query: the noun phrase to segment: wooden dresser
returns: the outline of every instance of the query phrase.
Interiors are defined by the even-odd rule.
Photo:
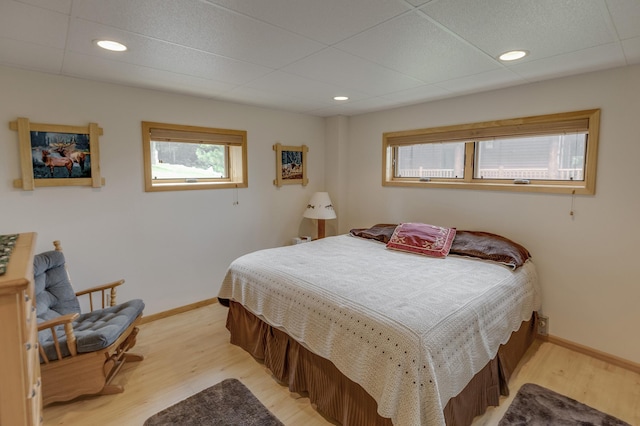
[[[33,261],[36,233],[24,233],[19,235],[12,252],[5,274],[0,276],[0,426],[42,425],[42,409],[41,386],[37,331],[36,307],[34,298]]]

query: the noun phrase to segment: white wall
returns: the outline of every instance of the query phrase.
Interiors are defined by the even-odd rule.
[[[637,185],[640,180],[640,65],[479,94],[353,117],[349,121],[349,182],[347,218],[341,222],[343,233],[353,227],[364,227],[383,222],[419,221],[446,226],[499,233],[525,245],[532,253],[537,266],[543,292],[543,312],[550,317],[550,334],[636,362],[640,362],[640,343],[637,328],[640,323],[640,251],[640,191]],[[569,216],[572,203],[571,196],[560,195],[461,190],[381,187],[382,133],[385,132],[579,110],[602,108],[596,195],[575,197],[575,218]]]
[[[302,213],[313,192],[324,190],[324,119],[209,100],[4,68],[0,69],[0,234],[34,231],[38,232],[37,252],[49,250],[54,239],[62,240],[76,290],[124,277],[127,282],[119,291],[118,299],[144,298],[147,315],[216,296],[227,267],[238,256],[258,249],[288,244],[302,229],[314,227],[308,219],[302,219]],[[248,130],[249,188],[233,189],[144,193],[141,127],[142,120]],[[9,122],[25,116],[32,122],[74,125],[84,125],[94,121],[105,130],[100,139],[101,171],[107,185],[99,189],[76,187],[37,188],[33,191],[14,190],[12,181],[20,176],[17,132],[9,130]],[[308,164],[309,186],[287,185],[277,189],[272,183],[275,176],[275,153],[271,148],[276,141],[290,146],[305,144],[309,147]],[[231,205],[237,195],[239,206]]]
[[[330,195],[332,203],[335,209],[337,218],[326,222],[326,235],[337,235],[343,217],[342,212],[344,207],[345,214],[348,201],[347,197],[348,181],[348,171],[349,167],[348,158],[349,134],[349,118],[345,116],[334,116],[326,119],[325,126],[325,182],[326,190]]]

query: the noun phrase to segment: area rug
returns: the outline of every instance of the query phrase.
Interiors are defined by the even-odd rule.
[[[557,426],[630,426],[628,423],[560,394],[543,387],[529,383],[522,386],[500,422],[498,426],[513,426],[517,425],[538,426],[552,425]]]
[[[145,421],[144,426],[172,426],[176,425],[185,426],[189,425],[206,426],[212,425],[221,426],[281,426],[283,425],[238,379],[227,379],[188,398],[154,415]]]

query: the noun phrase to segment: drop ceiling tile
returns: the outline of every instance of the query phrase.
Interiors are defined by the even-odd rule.
[[[66,75],[128,86],[141,87],[172,92],[181,93],[202,97],[212,97],[221,92],[230,90],[234,86],[228,84],[181,74],[120,62],[105,59],[72,52],[68,52],[65,56],[64,65],[64,74]]]
[[[68,23],[68,16],[60,13],[18,2],[4,0],[0,2],[0,37],[32,43],[55,48],[63,49],[65,46],[66,35]]]
[[[640,64],[640,37],[636,38],[629,39],[622,41],[622,46],[626,60],[628,64]]]
[[[434,0],[407,0],[408,2],[408,3],[412,4],[412,5],[417,7]]]
[[[619,37],[623,40],[631,38],[640,37],[640,2],[636,0],[607,0],[606,3],[613,20]]]
[[[320,101],[287,96],[250,87],[242,86],[216,96],[216,99],[224,100],[277,109],[323,117],[332,116],[342,114],[349,114],[359,113],[365,110],[372,100],[375,102],[378,98],[374,98],[358,101],[350,101],[344,102],[324,99]],[[386,105],[390,103],[389,101],[381,100],[377,102],[382,105]]]
[[[50,47],[43,46],[39,44],[24,42],[0,37],[0,65],[28,69],[43,72],[58,74],[62,67],[64,52],[63,50]]]
[[[469,0],[451,0],[430,3],[421,8],[424,13],[493,57],[509,50],[521,49],[530,51],[529,61],[613,42],[615,37],[608,27],[601,5],[596,1],[564,0],[545,0],[527,1],[495,0],[490,2]]]
[[[371,96],[344,87],[314,80],[281,71],[277,71],[255,80],[245,86],[268,92],[280,93],[287,96],[307,99],[311,99],[317,102],[333,102],[333,96],[349,96],[351,100],[356,100],[370,97]]]
[[[458,78],[437,83],[437,86],[441,87],[457,95],[482,91],[486,91],[496,89],[527,83],[527,80],[506,68],[500,69]]]
[[[396,102],[378,97],[373,97],[371,98],[359,101],[345,103],[335,104],[329,107],[316,109],[308,112],[310,114],[325,117],[340,115],[355,115],[365,113],[371,111],[373,107],[375,110],[388,109],[398,106]]]
[[[400,2],[391,2],[387,0],[288,0],[257,1],[253,0],[208,0],[209,3],[214,3],[298,34],[303,35],[317,41],[330,45],[351,36],[411,9],[410,7]]]
[[[328,48],[322,51],[283,68],[284,71],[299,75],[311,79],[320,81],[339,86],[349,87],[369,95],[380,95],[419,86],[423,83],[411,77],[378,65],[336,49]]]
[[[425,83],[432,83],[498,68],[499,64],[494,60],[416,13],[412,13],[387,22],[338,44],[335,47],[420,80]]]
[[[324,45],[268,24],[210,4],[194,1],[122,0],[85,0],[79,3],[74,3],[73,12],[74,17],[124,30],[129,32],[236,59],[274,68],[282,66],[322,49]]]
[[[21,3],[29,4],[31,5],[69,15],[71,10],[72,0],[17,0]]]
[[[234,102],[239,102],[251,105],[273,108],[294,112],[306,111],[318,108],[319,104],[317,100],[313,100],[293,97],[282,94],[262,90],[250,87],[243,86],[237,87],[216,96],[216,99]],[[319,105],[331,106],[330,102],[324,102]]]
[[[453,93],[456,93],[445,88],[434,85],[422,85],[414,88],[393,93],[391,93],[380,96],[382,98],[399,104],[404,103],[413,103],[424,102],[449,96]]]
[[[187,48],[155,39],[151,39],[99,24],[93,24],[83,20],[74,19],[70,26],[68,47],[70,51],[90,56],[97,56],[107,60],[118,61],[167,71],[236,85],[242,84],[269,73],[273,69],[232,59],[194,49]],[[110,52],[96,46],[93,40],[107,38],[120,41],[127,40],[128,51],[123,52]]]
[[[627,65],[620,45],[616,43],[612,43],[604,46],[600,46],[543,59],[515,64],[508,67],[514,72],[526,79],[530,81],[537,81],[561,77],[569,75],[575,74],[577,68],[582,73]]]

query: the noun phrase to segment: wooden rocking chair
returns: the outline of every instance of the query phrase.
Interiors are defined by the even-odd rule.
[[[114,377],[126,361],[141,361],[144,356],[127,353],[135,345],[138,327],[144,307],[143,300],[137,299],[116,305],[116,290],[125,280],[117,281],[74,293],[59,241],[54,241],[55,250],[39,254],[34,257],[34,271],[38,324],[40,365],[41,369],[43,406],[58,401],[67,401],[82,395],[97,394],[111,394],[123,392],[123,386],[110,384]],[[81,314],[78,296],[89,295],[90,312]],[[93,296],[97,291],[101,294],[101,308],[94,309]]]

